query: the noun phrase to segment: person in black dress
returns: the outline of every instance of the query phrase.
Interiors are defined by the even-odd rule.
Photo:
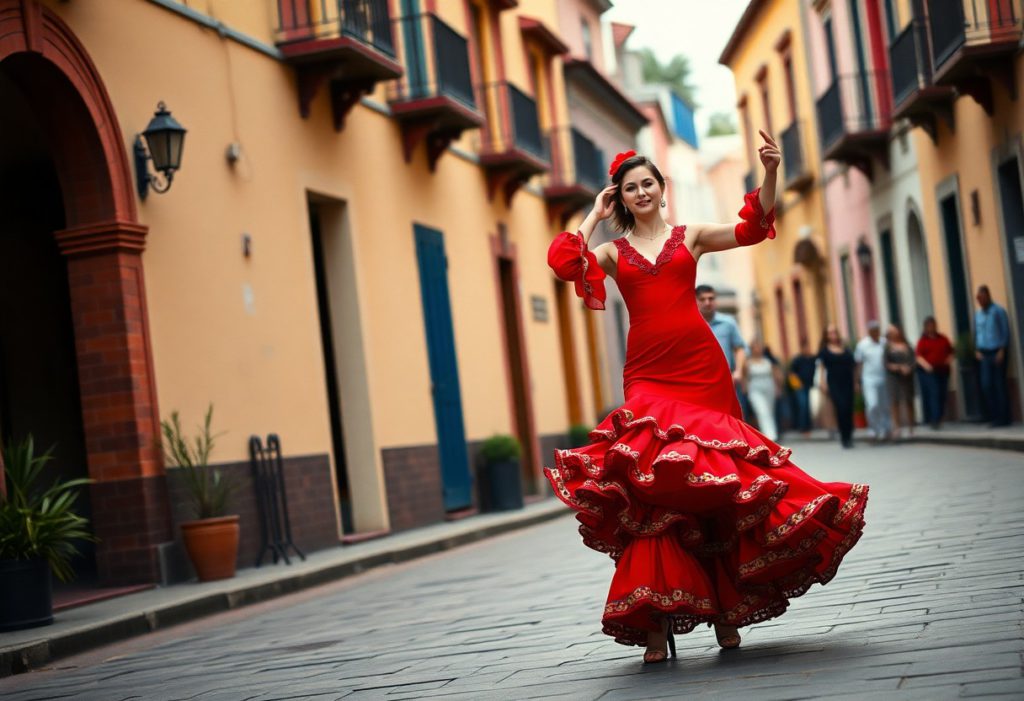
[[[843,447],[852,448],[855,368],[856,364],[853,355],[844,342],[835,325],[829,325],[826,329],[820,346],[818,358],[824,367],[824,385],[821,389],[826,393],[833,405]]]
[[[793,387],[793,394],[796,405],[796,427],[805,437],[809,436],[811,429],[810,398],[810,390],[813,385],[818,359],[816,355],[812,354],[810,344],[807,339],[802,339],[800,346],[800,353],[791,360],[790,371],[799,381],[799,387]]]

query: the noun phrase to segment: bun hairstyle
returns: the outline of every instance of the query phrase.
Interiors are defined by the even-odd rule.
[[[635,226],[635,217],[624,205],[621,195],[621,183],[627,173],[637,167],[643,166],[649,169],[664,191],[666,182],[662,174],[651,160],[645,156],[633,154],[620,162],[618,158],[613,163],[613,168],[611,174],[612,184],[619,186],[615,191],[614,200],[614,208],[611,220],[613,228],[620,232],[631,232]]]

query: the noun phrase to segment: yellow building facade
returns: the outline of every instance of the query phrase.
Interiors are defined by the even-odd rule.
[[[783,160],[778,186],[776,239],[758,248],[753,258],[756,283],[755,325],[768,346],[782,359],[796,354],[804,341],[815,347],[828,320],[834,318],[827,266],[828,257],[821,166],[814,114],[814,96],[809,82],[799,3],[776,0],[753,0],[747,7],[719,60],[733,72],[736,84],[740,130],[745,142],[744,152],[749,169],[745,184],[747,191],[759,186],[764,173],[757,156],[760,128],[773,135],[782,148]]]
[[[281,440],[297,541],[311,548],[434,522],[480,506],[477,454],[480,442],[495,433],[513,433],[523,445],[523,492],[542,494],[541,457],[566,441],[572,402],[592,403],[588,378],[601,355],[576,302],[560,305],[544,255],[568,205],[547,187],[559,163],[548,145],[555,129],[568,126],[556,2],[502,0],[398,0],[358,3],[139,0],[97,4],[0,0],[0,113],[8,124],[0,165],[5,181],[28,182],[26,197],[57,203],[65,213],[51,221],[28,212],[3,222],[3,257],[25,272],[2,290],[10,299],[29,299],[48,276],[67,275],[61,293],[48,293],[46,314],[4,328],[3,431],[58,444],[58,469],[96,478],[87,507],[101,541],[90,566],[106,581],[154,581],[166,576],[166,545],[177,537],[171,525],[186,518],[180,481],[155,450],[159,420],[178,410],[186,427],[196,426],[211,402],[219,441],[212,460],[244,486],[235,508],[242,514],[244,564],[257,548],[255,504],[247,481],[250,435],[277,434]],[[167,193],[137,191],[134,145],[160,101],[186,130],[182,161]],[[39,326],[55,329],[54,350],[42,359],[78,368],[51,390],[80,397],[55,418],[29,401],[32,372],[14,373],[15,360],[32,355],[25,340]],[[121,498],[144,503],[123,518],[107,514]],[[38,232],[39,252],[11,232]],[[566,328],[577,351],[566,355]]]
[[[905,0],[885,7],[896,35],[892,51],[904,50],[911,58],[899,76],[894,72],[895,114],[914,124],[913,138],[918,157],[933,306],[940,327],[957,345],[961,361],[955,387],[960,416],[980,420],[985,412],[976,388],[977,380],[972,360],[974,296],[979,285],[989,286],[993,299],[1009,311],[1011,338],[1007,365],[1012,412],[1019,421],[1023,373],[1021,361],[1022,343],[1021,314],[1024,303],[1024,204],[1022,189],[1024,108],[1019,97],[1024,86],[1024,61],[1019,50],[1022,28],[1020,4],[1009,0],[985,3],[942,0],[917,9]]]

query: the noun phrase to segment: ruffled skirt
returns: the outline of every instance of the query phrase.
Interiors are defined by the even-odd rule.
[[[604,632],[626,645],[645,645],[648,631],[658,631],[660,617],[669,615],[675,633],[687,633],[700,623],[745,626],[778,616],[814,583],[826,583],[834,576],[842,559],[862,535],[868,485],[818,482],[789,462],[790,451],[773,443],[745,423],[729,415],[673,399],[640,394],[632,397],[591,432],[589,446],[555,452],[555,467],[544,470],[558,497],[576,511],[584,544],[609,555],[617,563],[602,621]]]

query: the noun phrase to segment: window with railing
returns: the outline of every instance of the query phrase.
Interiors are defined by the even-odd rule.
[[[962,0],[931,0],[928,4],[928,18],[932,44],[932,56],[934,65],[938,68],[952,56],[966,43],[1012,41],[1019,35],[1021,26],[1020,11],[1015,0],[972,0],[966,3]]]
[[[488,117],[482,136],[484,143],[484,151],[488,153],[497,153],[506,152],[512,149],[518,149],[543,160],[549,159],[547,140],[541,131],[537,104],[535,100],[513,85],[505,81],[500,81],[483,86],[480,104],[487,107]]]
[[[574,127],[559,127],[550,130],[548,136],[550,147],[552,166],[548,184],[559,187],[566,187],[578,185],[595,192],[604,186],[604,155],[591,139]]]
[[[324,39],[343,36],[353,38],[393,58],[395,53],[388,0],[278,0],[278,43]]]
[[[800,121],[795,120],[781,133],[780,142],[785,182],[788,185],[802,178],[807,172],[807,167],[802,140],[803,134]]]
[[[924,26],[921,22],[915,20],[896,36],[889,49],[894,102],[898,105],[918,89],[931,82],[931,66],[930,57],[921,49],[927,45],[923,34]]]
[[[817,112],[821,143],[826,149],[845,135],[888,129],[890,117],[870,102],[876,98],[873,90],[865,91],[864,86],[884,85],[883,75],[876,71],[867,71],[837,77],[817,102]]]
[[[399,18],[396,22],[399,53],[405,68],[405,75],[391,86],[390,99],[394,102],[403,102],[441,96],[452,98],[475,111],[476,104],[468,60],[468,44],[467,39],[431,12]]]

